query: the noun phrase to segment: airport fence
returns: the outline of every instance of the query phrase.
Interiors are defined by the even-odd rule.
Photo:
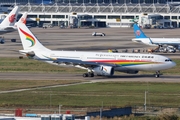
[[[180,115],[180,108],[179,106],[175,107],[171,107],[157,106],[138,106],[134,105],[136,106],[132,106],[132,113],[136,115],[146,114],[151,115],[157,115],[155,116],[162,114],[175,114]]]
[[[21,108],[24,115],[25,114],[29,113],[44,114],[66,114],[68,110],[69,113],[79,116],[87,115],[88,111],[90,113],[97,112],[100,116],[100,112],[103,112],[101,113],[102,115],[104,114],[108,111],[112,112],[112,110],[117,109],[117,110],[122,109],[120,110],[123,114],[124,112],[121,110],[124,109],[127,114],[127,108],[128,110],[128,114],[130,113],[136,115],[153,115],[155,116],[163,114],[173,114],[180,115],[180,108],[179,106],[175,107],[171,107],[157,106],[142,106],[136,105],[134,106],[122,108],[105,108],[107,107],[101,108],[68,108],[61,109],[53,107],[51,108],[43,108],[39,109],[27,108]],[[15,114],[15,112],[16,108],[12,109],[14,108],[8,109],[10,108],[0,108],[0,113],[3,114]],[[119,114],[118,112],[117,114]]]

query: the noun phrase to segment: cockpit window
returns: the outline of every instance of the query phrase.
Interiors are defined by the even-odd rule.
[[[165,62],[173,61],[171,59],[165,59]]]

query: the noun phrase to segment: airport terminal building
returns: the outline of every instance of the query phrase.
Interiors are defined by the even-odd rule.
[[[11,5],[18,4],[20,7],[20,13],[28,12],[27,24],[34,26],[43,26],[44,23],[49,23],[55,26],[70,27],[127,27],[131,27],[134,22],[138,22],[143,28],[148,26],[153,27],[180,27],[180,2],[177,2],[177,0],[173,0],[169,1],[165,0],[45,0],[16,0],[16,2],[13,0],[2,0],[1,4],[7,5]]]

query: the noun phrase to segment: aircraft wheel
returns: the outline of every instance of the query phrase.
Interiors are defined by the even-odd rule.
[[[88,77],[88,73],[84,73],[83,76],[84,77]]]
[[[155,77],[158,78],[159,78],[159,74],[155,74]]]
[[[161,71],[157,71],[155,75],[156,78],[159,78],[160,74],[159,76],[160,72]]]
[[[90,78],[91,77],[94,77],[94,73],[89,73]]]

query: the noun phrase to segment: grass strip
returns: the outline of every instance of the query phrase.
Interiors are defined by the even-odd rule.
[[[66,107],[99,107],[103,104],[104,107],[120,107],[127,106],[144,105],[144,97],[145,91],[148,91],[147,98],[147,106],[156,106],[177,107],[180,103],[179,99],[180,95],[180,83],[156,83],[134,82],[105,82],[103,83],[92,83],[77,85],[52,88],[32,90],[22,92],[12,93],[5,93],[0,95],[0,107],[10,107],[14,106],[19,107],[24,107],[31,106],[40,107],[57,106],[60,104]],[[36,82],[35,80],[31,82]]]

